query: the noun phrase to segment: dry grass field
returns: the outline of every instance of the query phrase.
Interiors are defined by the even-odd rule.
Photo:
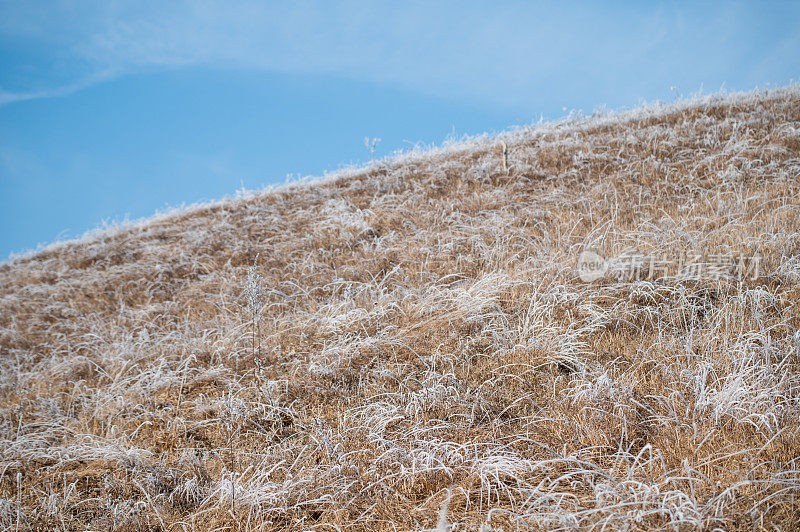
[[[0,263],[0,528],[29,530],[551,530],[558,529],[791,530],[800,528],[800,93],[796,86],[768,91],[713,97],[545,124],[401,155],[313,182],[286,185],[90,234]],[[609,259],[606,274],[590,283],[581,279],[578,257],[586,249]]]

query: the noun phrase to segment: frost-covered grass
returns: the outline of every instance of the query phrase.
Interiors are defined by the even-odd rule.
[[[200,206],[97,232],[0,263],[0,523],[3,528],[64,529],[442,530],[587,529],[797,529],[800,519],[800,89],[787,89],[702,99],[526,128],[387,159],[318,180]],[[694,281],[677,277],[581,282],[575,260],[585,247],[611,257],[733,254],[762,257],[759,279]]]

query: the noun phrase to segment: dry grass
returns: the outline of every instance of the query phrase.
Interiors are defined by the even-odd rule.
[[[122,529],[401,530],[427,528],[470,530],[586,528],[791,530],[800,525],[800,92],[793,87],[551,124],[388,160],[319,183],[296,185],[183,211],[59,244],[0,265],[0,526],[39,529]],[[583,283],[576,272],[576,257],[587,246],[613,258],[628,250],[659,255],[738,253],[763,257],[759,279],[692,281],[676,277]]]

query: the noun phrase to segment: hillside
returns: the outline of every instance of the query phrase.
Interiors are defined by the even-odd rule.
[[[205,530],[226,528],[271,530],[550,529],[564,528],[787,530],[800,528],[800,88],[710,98],[547,124],[383,161],[310,184],[299,184],[197,207],[63,243],[0,264],[0,526],[38,529]]]

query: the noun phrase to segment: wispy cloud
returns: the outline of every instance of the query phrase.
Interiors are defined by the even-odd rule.
[[[25,4],[21,7],[0,3],[6,21],[0,24],[0,35],[36,41],[64,58],[115,75],[157,67],[203,66],[328,74],[404,87],[421,93],[478,101],[498,106],[532,108],[538,94],[554,86],[561,87],[566,101],[589,83],[601,94],[625,91],[640,95],[643,81],[664,87],[703,75],[701,82],[736,81],[724,78],[732,65],[744,59],[726,36],[747,40],[746,24],[752,17],[765,15],[755,7],[742,4],[727,7],[724,16],[718,8],[671,5],[608,7],[585,3],[565,7],[542,3],[504,2],[495,5],[465,2],[418,2],[375,5],[350,1],[335,4],[320,2],[273,3],[208,1],[194,2],[81,3]],[[0,103],[65,94],[107,77],[91,76],[67,85],[16,92],[5,89]],[[780,46],[782,35],[774,35],[769,57],[748,58],[755,62],[786,68],[800,65],[790,46]],[[797,18],[800,10],[783,7],[790,17]]]
[[[105,71],[97,71],[87,77],[65,85],[37,90],[14,92],[5,91],[0,87],[0,106],[22,101],[65,96],[78,91],[105,81],[112,79],[121,74],[121,72],[114,70],[107,70]]]

